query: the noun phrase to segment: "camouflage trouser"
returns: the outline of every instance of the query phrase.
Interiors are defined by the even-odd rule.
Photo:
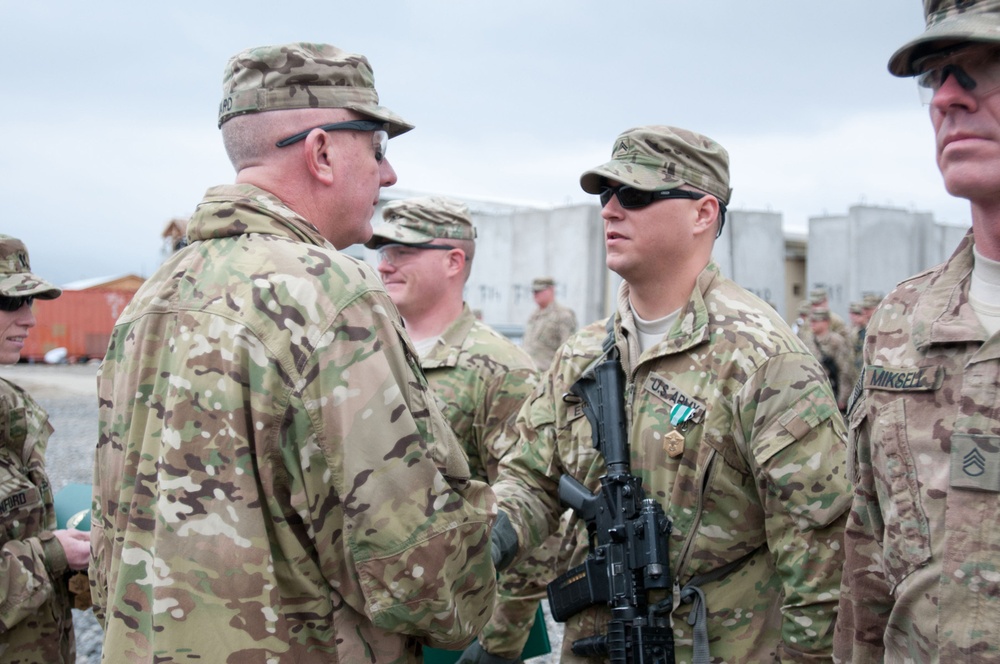
[[[528,638],[540,601],[546,597],[546,585],[570,567],[570,562],[576,549],[581,545],[586,551],[586,539],[584,527],[570,510],[561,517],[559,529],[526,559],[503,574],[499,579],[496,605],[493,615],[481,634],[480,641],[489,654],[510,659],[518,658]]]

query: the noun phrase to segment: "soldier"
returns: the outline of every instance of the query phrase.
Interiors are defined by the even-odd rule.
[[[849,307],[849,312],[851,325],[849,329],[848,342],[852,357],[852,363],[855,379],[860,376],[862,364],[862,353],[865,334],[865,330],[869,317],[866,315],[863,302],[852,302]]]
[[[105,628],[104,659],[110,662],[362,662],[420,661],[421,645],[463,648],[489,619],[496,589],[487,536],[497,508],[487,485],[471,479],[465,456],[436,406],[395,308],[372,268],[337,251],[368,240],[380,190],[397,180],[385,154],[388,139],[413,127],[379,104],[368,59],[328,45],[303,43],[253,48],[233,56],[226,68],[218,122],[238,183],[211,188],[188,223],[188,246],[175,254],[143,285],[119,319],[99,374],[99,440],[96,453],[91,576],[98,618]]]
[[[810,291],[810,302],[812,310],[826,308],[829,312],[829,318],[831,330],[846,340],[847,332],[847,327],[844,320],[837,314],[830,309],[828,296],[825,288],[817,288]]]
[[[548,368],[557,349],[577,328],[577,321],[574,311],[555,302],[555,281],[550,277],[541,277],[533,280],[532,287],[534,299],[538,307],[531,315],[526,325],[523,345],[538,369],[543,371]]]
[[[972,228],[946,262],[900,283],[880,304],[868,325],[864,348],[864,372],[859,395],[850,409],[849,473],[856,488],[846,536],[846,558],[835,654],[843,661],[1000,662],[1000,415],[997,408],[997,331],[1000,325],[1000,117],[1000,4],[994,0],[925,0],[926,31],[899,48],[888,61],[892,75],[915,78],[928,105],[936,142],[937,163],[948,193],[970,201]]]
[[[71,529],[57,529],[52,490],[45,469],[46,448],[53,429],[46,412],[22,388],[0,378],[0,501],[0,571],[3,581],[0,591],[0,661],[45,664],[73,664],[76,660],[70,595],[65,574],[70,570],[86,570],[89,557],[89,533]],[[55,299],[62,290],[31,273],[27,249],[19,239],[0,234],[0,364],[17,364],[26,338],[36,322],[31,306],[34,299]]]
[[[476,249],[476,232],[466,205],[440,196],[389,202],[381,211],[386,223],[377,228],[367,246],[378,250],[378,269],[391,299],[398,308],[420,356],[420,362],[432,390],[443,403],[443,412],[464,447],[473,476],[486,482],[495,482],[498,461],[515,439],[501,435],[507,420],[514,415],[538,381],[531,358],[520,348],[475,318],[463,298],[463,288],[469,278]],[[497,606],[481,637],[466,649],[467,661],[476,661],[484,650],[491,662],[516,661],[521,654],[547,581],[553,578],[559,541],[555,541],[535,555],[531,565],[520,565],[501,576]]]
[[[842,338],[831,330],[831,315],[827,307],[814,307],[810,315],[811,336],[807,346],[820,362],[826,372],[841,411],[845,410],[857,375],[854,370],[850,349]]]
[[[686,598],[704,592],[704,604],[678,606],[673,617],[677,661],[692,661],[694,651],[709,648],[712,660],[743,663],[830,657],[842,558],[842,533],[850,496],[844,471],[846,429],[821,366],[772,308],[722,275],[710,255],[730,197],[728,155],[717,143],[691,131],[663,126],[644,126],[625,131],[615,142],[611,161],[582,174],[581,188],[600,197],[605,224],[608,267],[623,277],[613,321],[614,340],[625,374],[632,472],[643,479],[647,495],[659,501],[673,522],[670,544],[671,572]],[[509,521],[493,530],[501,564],[534,548],[554,527],[560,512],[556,489],[561,475],[568,473],[595,491],[606,468],[591,444],[591,427],[578,406],[562,399],[588,366],[601,358],[607,323],[602,320],[585,328],[568,340],[516,419],[521,444],[503,460],[495,490]],[[604,633],[610,614],[606,607],[591,607],[567,622],[562,662],[588,661],[568,651],[574,639]]]
[[[808,343],[811,335],[811,331],[809,323],[811,308],[809,301],[801,302],[797,311],[797,317],[792,327],[792,329],[796,336],[805,343]]]

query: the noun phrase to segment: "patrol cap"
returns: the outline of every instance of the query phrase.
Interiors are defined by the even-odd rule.
[[[388,243],[411,244],[427,243],[439,238],[465,240],[475,240],[476,234],[468,208],[464,203],[444,197],[423,197],[388,202],[381,211],[385,222],[375,229],[372,237],[364,246],[373,249]]]
[[[825,289],[821,288],[817,288],[810,291],[809,297],[812,304],[816,304],[824,302],[827,298],[827,294]]]
[[[548,288],[555,286],[555,280],[551,277],[542,277],[538,278],[535,278],[532,283],[532,292],[539,292]]]
[[[716,196],[724,205],[728,205],[732,191],[729,185],[729,159],[727,151],[719,144],[696,132],[668,126],[653,125],[628,129],[616,139],[609,162],[586,171],[580,178],[581,188],[589,194],[599,194],[602,177],[646,191],[667,190],[686,184]]]
[[[375,88],[373,70],[364,55],[350,53],[328,44],[294,43],[251,48],[238,53],[229,60],[224,71],[223,98],[219,106],[218,126],[235,116],[256,112],[310,108],[345,108],[387,123],[387,132],[391,138],[410,130],[414,126],[381,105]]]
[[[851,302],[849,305],[849,312],[852,314],[862,314],[864,309],[862,302]]]
[[[810,316],[811,321],[817,321],[830,320],[830,312],[828,308],[824,307],[816,307],[811,310]]]
[[[868,293],[864,295],[862,303],[863,307],[867,309],[873,309],[877,307],[880,303],[882,298],[878,294],[872,293]]]
[[[9,297],[19,297],[30,296],[41,299],[55,299],[62,293],[61,289],[31,273],[28,252],[22,241],[7,235],[0,235],[0,296]]]
[[[913,66],[915,61],[924,56],[946,48],[968,42],[981,43],[1000,43],[1000,0],[924,0],[924,10],[926,22],[926,31],[910,41],[896,51],[889,60],[888,69],[893,75],[901,77],[914,76],[919,73]]]
[[[806,301],[802,301],[799,305],[798,310],[798,315],[804,315],[810,313],[811,307],[810,302]]]

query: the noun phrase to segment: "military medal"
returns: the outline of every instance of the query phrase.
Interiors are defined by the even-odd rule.
[[[685,440],[683,435],[675,429],[666,434],[664,444],[664,449],[670,457],[675,458],[683,454]]]

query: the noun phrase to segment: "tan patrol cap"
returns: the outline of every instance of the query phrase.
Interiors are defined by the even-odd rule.
[[[375,229],[371,238],[364,246],[374,249],[382,245],[394,243],[405,244],[417,244],[428,243],[439,238],[448,239],[475,240],[476,234],[468,208],[464,203],[444,197],[423,197],[388,202],[382,209],[382,215],[385,222]]]
[[[9,297],[23,297],[30,296],[41,299],[54,299],[62,293],[61,289],[31,273],[27,249],[21,240],[5,235],[0,235],[0,296]]]
[[[693,131],[663,125],[653,125],[633,128],[625,131],[616,139],[609,162],[586,171],[580,178],[581,187],[586,193],[599,194],[602,177],[646,191],[668,190],[686,184],[716,196],[724,205],[728,205],[732,191],[729,185],[729,159],[727,151],[715,141]]]
[[[824,307],[813,307],[810,313],[810,320],[817,321],[830,320],[830,312],[828,308]]]
[[[218,126],[235,116],[257,112],[309,108],[345,108],[387,123],[387,132],[391,138],[410,130],[414,126],[380,104],[374,85],[373,71],[364,55],[350,53],[328,44],[294,43],[290,44],[257,47],[245,50],[232,57],[226,65],[223,83],[223,98],[219,106]]]
[[[940,50],[966,43],[1000,43],[1000,0],[924,0],[924,10],[926,22],[926,31],[910,41],[896,51],[889,60],[888,69],[893,75],[901,77],[914,76],[919,73],[913,66],[915,61],[924,56]]]
[[[534,279],[532,283],[532,292],[538,292],[555,286],[555,280],[551,277],[540,277]]]

